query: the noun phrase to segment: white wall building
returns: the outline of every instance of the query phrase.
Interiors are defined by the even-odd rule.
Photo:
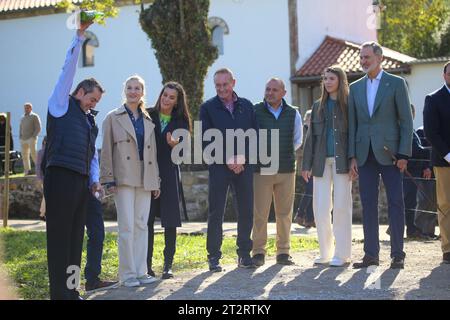
[[[416,114],[414,121],[414,128],[416,129],[421,126],[423,126],[423,108],[426,94],[433,92],[438,89],[442,88],[444,84],[443,71],[443,67],[446,62],[450,61],[450,57],[445,58],[441,58],[417,60],[410,63],[411,67],[411,73],[405,76],[409,89],[411,103],[415,106]]]
[[[229,33],[223,36],[223,52],[211,67],[205,82],[205,97],[212,97],[215,93],[211,75],[216,68],[228,66],[235,72],[237,79],[237,93],[255,102],[262,99],[266,80],[273,75],[285,79],[288,89],[287,101],[292,103],[290,78],[293,64],[299,68],[318,47],[327,35],[359,42],[376,39],[376,29],[367,24],[373,18],[370,9],[373,0],[211,0],[209,17],[219,17]],[[64,61],[65,54],[75,31],[65,27],[69,14],[55,13],[53,5],[56,1],[32,0],[0,1],[0,112],[11,111],[13,133],[17,146],[19,124],[24,102],[32,102],[35,112],[39,114],[45,128],[48,99]],[[85,78],[93,76],[99,80],[106,89],[106,93],[97,107],[100,113],[97,120],[100,125],[107,112],[121,104],[123,81],[130,75],[138,73],[147,81],[147,102],[153,105],[160,90],[162,78],[150,41],[139,25],[138,18],[140,7],[133,5],[120,6],[119,17],[107,20],[106,26],[93,25],[89,30],[94,34],[99,44],[94,51],[94,66],[83,68],[81,60],[73,85]],[[298,58],[293,61],[290,45],[294,33],[298,38]],[[290,18],[295,14],[298,24],[290,24]],[[293,2],[296,8],[295,13],[291,10]],[[221,39],[221,34],[215,34],[215,38]]]

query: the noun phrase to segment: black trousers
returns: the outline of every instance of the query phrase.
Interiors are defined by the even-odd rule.
[[[50,167],[46,169],[44,180],[44,188],[46,203],[47,252],[49,278],[50,286],[50,298],[53,300],[67,300],[78,299],[79,293],[73,285],[75,279],[79,280],[79,276],[81,260],[88,195],[88,177],[75,172],[71,170],[59,167]],[[73,271],[69,273],[69,265]]]
[[[163,253],[164,255],[164,263],[167,264],[172,265],[174,256],[176,251],[176,227],[166,227],[164,232],[165,240],[165,245]],[[148,243],[147,262],[147,266],[148,270],[152,270],[152,262],[154,247],[154,231],[155,211],[152,210],[149,217],[148,226]]]

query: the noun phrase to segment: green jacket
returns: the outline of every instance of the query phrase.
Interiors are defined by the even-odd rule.
[[[312,175],[318,177],[322,177],[324,172],[326,156],[326,110],[320,110],[320,99],[313,104],[310,125],[307,133],[304,148],[302,167],[303,172],[312,170]],[[336,103],[336,106],[333,111],[333,123],[335,142],[335,150],[336,172],[339,174],[344,174],[349,172],[348,149],[348,132],[347,127],[345,124],[346,120]]]
[[[395,155],[410,157],[412,152],[412,142],[413,122],[412,118],[411,105],[405,81],[403,78],[383,72],[380,82],[375,101],[372,117],[369,116],[367,100],[367,75],[351,84],[349,98],[349,108],[348,112],[349,118],[349,158],[356,158],[358,166],[362,166],[367,160],[370,144],[378,162],[382,165],[393,165],[392,157],[384,150],[385,146]]]

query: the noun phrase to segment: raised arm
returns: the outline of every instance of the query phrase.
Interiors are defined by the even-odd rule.
[[[68,99],[76,71],[76,67],[81,47],[85,40],[84,31],[89,27],[90,23],[88,24],[82,25],[73,39],[66,55],[65,61],[61,73],[50,97],[48,101],[48,108],[51,115],[55,117],[61,117],[67,113],[69,101]]]

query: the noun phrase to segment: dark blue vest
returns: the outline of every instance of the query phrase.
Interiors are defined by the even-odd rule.
[[[57,118],[48,113],[47,118],[47,124],[46,167],[55,166],[69,169],[83,175],[89,175],[90,168],[90,164],[95,152],[95,142],[98,132],[98,128],[95,123],[93,114],[86,114],[81,108],[78,101],[74,98],[70,96],[68,111],[64,116]]]

